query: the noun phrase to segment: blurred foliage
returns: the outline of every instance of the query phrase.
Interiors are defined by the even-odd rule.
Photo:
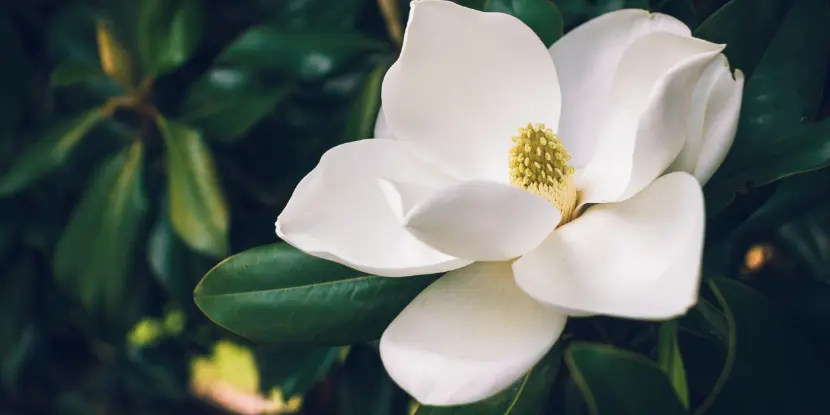
[[[618,8],[639,7],[671,14],[686,22],[703,39],[730,43],[725,54],[747,77],[743,111],[735,149],[705,190],[710,211],[701,302],[686,317],[662,324],[598,318],[572,320],[559,346],[518,384],[489,400],[465,408],[416,408],[384,372],[373,341],[401,308],[435,277],[402,280],[367,277],[276,243],[272,225],[296,185],[329,147],[372,135],[383,75],[397,55],[408,8],[405,0],[70,0],[6,1],[0,12],[0,219],[0,402],[1,414],[133,414],[226,413],[203,396],[205,379],[222,378],[244,392],[278,397],[284,402],[270,410],[318,414],[469,414],[817,413],[828,385],[830,358],[830,169],[830,84],[830,17],[826,0],[459,0],[467,6],[516,14],[548,44],[587,19]]]

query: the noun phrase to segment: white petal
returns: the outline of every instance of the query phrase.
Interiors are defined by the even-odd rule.
[[[688,138],[681,152],[667,171],[684,171],[694,175],[704,185],[723,161],[733,142],[737,127],[742,98],[744,76],[740,70],[736,70],[734,77],[724,56],[720,55],[705,70],[694,92],[692,99],[692,117],[690,121]]]
[[[594,156],[577,179],[577,184],[581,191],[580,203],[600,203],[624,200],[639,192],[666,170],[679,153],[686,141],[687,129],[691,115],[692,93],[704,69],[724,47],[698,39],[662,32],[655,32],[640,38],[628,48],[618,66],[609,100],[609,111],[602,120]]]
[[[380,178],[389,178],[426,185],[436,188],[453,184],[454,179],[420,161],[395,140],[371,139],[343,144],[328,151],[317,166],[299,183],[287,205],[276,222],[276,230],[280,238],[309,254],[337,262],[368,273],[385,276],[403,276],[441,272],[461,267],[469,263],[436,251],[413,237],[401,226],[378,184]]]
[[[380,341],[380,354],[389,375],[406,391],[421,403],[431,405],[460,405],[487,398],[506,388],[528,371],[553,345],[563,330],[566,320],[564,315],[547,308],[525,294],[514,285],[509,263],[476,263],[467,267],[447,273],[417,296],[386,329]]]
[[[395,138],[394,134],[387,122],[382,107],[379,110],[376,122],[374,128],[374,137],[379,138]]]
[[[605,119],[610,112],[609,101],[617,69],[624,54],[635,41],[648,34],[655,32],[666,32],[690,37],[690,29],[675,18],[657,13],[653,14],[643,10],[627,9],[604,14],[579,26],[568,33],[549,48],[559,76],[563,105],[558,134],[571,156],[571,163],[578,168],[587,164],[594,152],[601,125],[597,120]]]
[[[593,206],[579,218],[559,228],[540,246],[515,262],[513,268],[517,284],[532,297],[555,306],[588,314],[601,314],[631,318],[664,319],[682,314],[696,302],[704,232],[704,209],[701,189],[696,179],[687,173],[678,172],[661,177],[637,195],[623,202]]]
[[[555,68],[545,46],[532,30],[516,18],[505,14],[479,12],[445,1],[423,0],[413,2],[400,57],[387,73],[382,84],[382,105],[386,120],[397,139],[415,142],[432,161],[461,179],[481,179],[505,182],[509,181],[508,154],[518,128],[529,123],[543,123],[556,130],[560,111],[560,94]]]
[[[401,221],[415,237],[437,250],[452,256],[471,260],[492,261],[508,260],[519,256],[534,248],[545,239],[560,221],[561,215],[557,208],[542,198],[523,189],[500,183],[481,181],[471,181],[433,191],[423,186],[396,183],[387,181],[384,187],[390,203],[400,215]]]

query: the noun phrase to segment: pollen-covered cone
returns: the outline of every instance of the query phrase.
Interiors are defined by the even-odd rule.
[[[741,84],[708,67],[720,63],[721,46],[692,38],[688,28],[671,17],[633,9],[607,14],[569,32],[548,50],[526,24],[506,14],[477,12],[443,0],[413,1],[400,57],[385,76],[375,138],[340,145],[324,154],[318,166],[302,180],[275,224],[279,237],[307,253],[377,275],[392,277],[447,272],[413,300],[390,325],[380,340],[381,357],[391,377],[417,400],[429,405],[457,405],[488,398],[521,378],[556,342],[569,315],[600,314],[661,320],[682,314],[696,301],[703,236],[703,201],[694,166],[718,166],[735,131],[728,126],[737,115]],[[683,150],[693,162],[675,162]],[[661,176],[671,166],[676,172]],[[698,121],[705,127],[689,128]]]

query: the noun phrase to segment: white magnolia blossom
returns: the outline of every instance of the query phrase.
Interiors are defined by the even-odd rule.
[[[303,251],[372,274],[391,277],[447,272],[412,301],[385,331],[380,342],[380,355],[391,377],[418,401],[433,405],[458,405],[484,399],[508,387],[543,357],[561,335],[567,316],[602,315],[659,320],[681,315],[696,302],[704,232],[704,208],[701,186],[720,165],[733,140],[741,101],[743,74],[730,71],[719,45],[693,38],[688,27],[672,17],[634,9],[609,13],[576,28],[547,49],[532,30],[511,15],[473,11],[443,0],[413,1],[401,54],[384,78],[376,138],[339,145],[324,154],[318,166],[301,181],[275,226],[279,237]]]

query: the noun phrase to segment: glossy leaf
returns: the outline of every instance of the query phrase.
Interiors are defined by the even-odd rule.
[[[657,353],[658,357],[658,365],[668,377],[677,394],[678,398],[685,408],[689,408],[688,388],[682,355],[678,343],[678,338],[679,324],[677,320],[671,320],[661,324],[659,330],[659,336]]]
[[[101,313],[108,318],[118,319],[123,312],[133,267],[133,259],[136,240],[147,209],[147,203],[143,187],[143,149],[141,141],[137,141],[116,156],[106,161],[91,183],[83,198],[73,211],[71,219],[56,248],[53,265],[55,276],[65,289],[75,295],[92,312]]]
[[[147,243],[147,259],[151,271],[161,285],[171,297],[186,309],[195,309],[192,297],[192,292],[199,280],[210,268],[215,262],[201,256],[191,251],[176,234],[171,225],[167,207],[164,207],[150,233]]]
[[[758,232],[767,229],[773,228],[789,220],[801,215],[806,210],[820,202],[830,200],[830,194],[816,190],[817,183],[825,183],[830,182],[830,168],[797,175],[783,179],[776,184],[775,191],[771,197],[741,225],[740,230],[743,234]]]
[[[339,356],[341,348],[337,347],[304,348],[292,349],[277,349],[264,347],[254,351],[259,372],[261,390],[267,396],[273,388],[279,389],[286,398],[304,394],[327,374]]]
[[[733,65],[746,70],[748,78],[745,88],[741,117],[735,142],[726,159],[707,187],[707,202],[710,212],[717,212],[734,198],[734,192],[750,186],[759,186],[793,174],[816,169],[830,164],[830,142],[826,139],[830,133],[830,121],[810,123],[817,112],[830,58],[830,11],[824,0],[796,0],[788,10],[782,1],[768,1],[768,7],[758,9],[755,1],[733,0],[703,24],[698,32],[710,40],[729,41],[740,54],[730,58]]]
[[[284,82],[273,82],[253,71],[228,67],[217,66],[211,69],[195,82],[189,91],[184,106],[184,121],[199,127],[210,137],[229,142],[241,137],[254,125],[273,110],[278,103],[287,97],[291,91],[291,85]]]
[[[639,354],[605,345],[575,343],[569,347],[565,354],[565,360],[588,405],[591,415],[613,414],[618,415],[640,415],[645,414],[678,415],[687,413],[678,399],[668,378],[653,361]]]
[[[374,126],[378,116],[378,112],[381,106],[381,87],[384,76],[389,67],[388,63],[380,63],[369,74],[359,95],[356,101],[351,108],[345,130],[343,142],[349,142],[373,137]]]
[[[817,357],[815,352],[779,311],[774,308],[760,293],[734,280],[712,280],[709,284],[724,311],[734,325],[730,337],[727,361],[723,372],[708,400],[702,404],[696,413],[715,414],[756,413],[810,413],[824,404],[824,393],[830,386],[827,367]]]
[[[323,345],[344,345],[377,338],[397,314],[422,290],[434,280],[434,276],[420,276],[404,278],[389,278],[369,276],[332,262],[312,257],[284,243],[249,249],[226,259],[207,273],[194,292],[196,302],[200,309],[215,322],[236,333],[254,340],[278,343],[305,343]]]
[[[522,378],[506,390],[488,399],[470,405],[453,407],[432,407],[420,406],[414,415],[517,415],[541,413],[542,407],[557,376],[562,362],[563,346],[559,341],[551,351]]]
[[[226,256],[228,248],[228,233],[229,219],[227,205],[219,182],[212,155],[198,131],[184,124],[168,121],[159,117],[156,121],[164,139],[167,159],[169,206],[169,214],[173,228],[186,244],[196,251],[218,258]]]
[[[10,168],[0,176],[0,196],[7,196],[23,190],[42,177],[48,174],[65,162],[68,157],[85,135],[103,119],[103,112],[97,108],[88,111],[76,117],[62,122],[42,134],[38,141],[17,158]]]
[[[96,28],[98,51],[101,67],[104,73],[126,90],[132,90],[135,82],[133,68],[133,63],[124,45],[116,36],[113,30],[106,23],[98,21]]]
[[[520,19],[532,29],[539,37],[548,48],[551,45],[563,35],[563,18],[561,13],[554,3],[549,0],[487,0],[484,5],[483,10],[490,12],[500,12],[512,15]]]
[[[248,30],[232,43],[217,59],[218,65],[236,67],[248,70],[264,71],[304,80],[314,80],[327,75],[349,60],[367,52],[378,51],[387,48],[387,44],[383,42],[352,33],[296,32],[288,31],[269,26],[257,26]]]
[[[174,69],[178,67],[188,60],[195,50],[199,42],[202,32],[203,20],[201,0],[142,0],[138,22],[138,44],[143,64],[144,76],[154,77]]]

